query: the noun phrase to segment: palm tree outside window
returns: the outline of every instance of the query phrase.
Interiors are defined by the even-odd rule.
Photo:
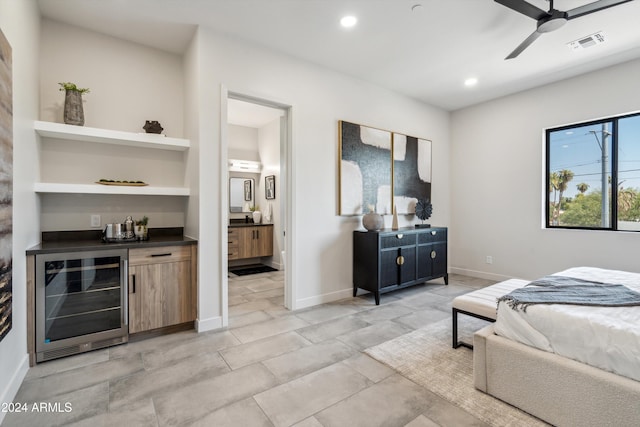
[[[555,128],[546,130],[546,178],[548,195],[546,205],[546,228],[569,228],[632,231],[640,231],[640,112],[589,122]]]

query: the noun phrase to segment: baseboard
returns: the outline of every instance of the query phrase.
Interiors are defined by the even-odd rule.
[[[218,316],[219,317],[214,317],[206,319],[196,319],[195,328],[198,333],[222,328],[222,317]]]
[[[348,287],[350,288],[306,298],[296,300],[295,310],[309,307],[321,304],[335,301],[347,298],[351,298],[353,295],[353,287]]]
[[[2,396],[0,396],[0,402],[13,402],[14,399],[26,375],[29,368],[29,358],[27,354],[25,354],[18,368],[14,373],[9,383],[3,392]],[[0,424],[2,424],[6,412],[0,410]]]
[[[473,270],[453,267],[449,267],[449,273],[454,274],[458,274],[467,276],[480,278],[489,280],[502,281],[513,279],[514,277],[491,273]]]

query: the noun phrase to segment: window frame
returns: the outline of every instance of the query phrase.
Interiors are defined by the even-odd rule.
[[[640,111],[634,112],[564,125],[545,129],[544,138],[545,150],[544,187],[543,191],[544,197],[544,229],[551,229],[585,230],[604,231],[617,231],[624,232],[639,233],[640,230],[618,230],[618,169],[619,121],[625,119],[633,117],[640,117]],[[549,197],[550,179],[550,162],[551,158],[550,147],[550,137],[552,133],[559,131],[564,131],[581,127],[601,124],[604,123],[611,123],[612,128],[611,133],[611,151],[610,155],[611,183],[610,218],[610,227],[570,226],[552,225],[550,218],[550,201]]]

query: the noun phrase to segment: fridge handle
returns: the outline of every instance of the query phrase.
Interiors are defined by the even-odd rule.
[[[123,282],[122,297],[122,321],[124,325],[128,325],[128,281],[129,277],[128,268],[128,260],[123,258],[122,262],[123,268],[122,267],[123,275],[123,279],[122,284]]]

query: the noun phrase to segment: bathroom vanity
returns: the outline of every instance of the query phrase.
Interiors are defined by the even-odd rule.
[[[243,223],[237,224],[231,223],[228,228],[228,260],[234,260],[272,256],[273,254],[273,224],[265,224]]]

